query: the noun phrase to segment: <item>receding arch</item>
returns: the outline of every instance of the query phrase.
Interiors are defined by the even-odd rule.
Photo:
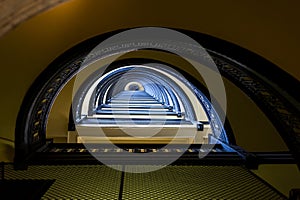
[[[134,91],[136,90],[143,91],[144,89],[144,88],[141,83],[132,81],[133,82],[129,82],[126,86],[125,84],[124,90]]]

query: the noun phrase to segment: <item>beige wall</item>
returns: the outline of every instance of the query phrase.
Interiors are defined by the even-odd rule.
[[[242,146],[245,150],[254,152],[265,151],[284,151],[288,149],[283,141],[281,137],[276,129],[270,121],[258,107],[249,97],[233,84],[225,79],[224,81],[226,89],[227,101],[227,116],[232,128],[235,135],[237,145]]]
[[[72,100],[72,93],[73,89],[74,79],[71,79],[61,92],[60,92],[55,101],[51,109],[48,119],[47,128],[47,132],[46,137],[49,138],[55,138],[55,142],[59,141],[63,142],[67,142],[68,130],[69,114],[71,106]]]
[[[258,169],[259,170],[252,170],[253,172],[254,173],[269,183],[275,188],[282,193],[287,196],[289,196],[289,192],[291,188],[300,188],[300,175],[299,170],[296,165],[290,164],[280,164],[276,165],[272,164],[267,164],[263,165],[260,165]]]

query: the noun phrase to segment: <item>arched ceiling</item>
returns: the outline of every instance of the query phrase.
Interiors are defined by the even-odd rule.
[[[0,84],[0,90],[7,94],[1,98],[1,110],[9,115],[0,118],[4,126],[0,126],[0,132],[6,134],[9,139],[13,137],[16,116],[25,93],[39,73],[48,66],[50,62],[63,52],[81,41],[96,35],[123,28],[146,26],[158,26],[188,29],[211,35],[228,41],[243,47],[260,55],[274,63],[300,81],[300,74],[297,68],[297,58],[300,51],[300,42],[299,38],[300,32],[299,22],[300,16],[298,9],[300,5],[299,1],[220,1],[216,0],[208,1],[196,1],[192,3],[168,1],[140,1],[136,0],[124,1],[94,0],[71,0],[46,11],[42,11],[62,1],[51,1],[45,6],[40,6],[47,1],[34,1],[39,3],[33,5],[32,9],[24,9],[31,3],[27,0],[28,3],[8,16],[17,16],[21,19],[11,24],[0,40],[1,75]],[[1,11],[21,4],[11,4],[11,7],[2,7]],[[9,1],[3,1],[1,6],[5,5]],[[34,16],[33,10],[40,14]]]

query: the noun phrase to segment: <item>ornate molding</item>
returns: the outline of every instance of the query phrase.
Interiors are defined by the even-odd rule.
[[[214,52],[216,55],[213,59],[221,73],[224,76],[234,83],[248,95],[260,108],[267,116],[278,130],[281,136],[284,140],[288,147],[292,152],[299,162],[300,160],[300,117],[299,113],[288,100],[278,94],[277,90],[249,71],[246,67],[239,63],[231,60],[227,59],[223,56]]]

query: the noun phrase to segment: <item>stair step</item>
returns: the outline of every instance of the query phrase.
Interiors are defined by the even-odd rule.
[[[131,104],[151,104],[155,105],[159,104],[162,105],[161,103],[155,100],[151,101],[143,101],[135,100],[133,101],[129,100],[131,101],[125,100],[112,100],[107,103],[112,104],[128,104],[126,105]]]
[[[96,114],[107,115],[162,115],[167,116],[165,115],[177,116],[177,113],[169,111],[164,111],[166,112],[161,111],[157,111],[141,110],[98,110],[97,109]]]
[[[106,108],[110,109],[108,108],[119,108],[136,109],[168,109],[169,107],[170,106],[162,105],[158,105],[156,104],[152,106],[148,104],[144,105],[140,104],[127,104],[129,105],[123,104],[104,104],[106,105],[102,105],[100,109]]]
[[[152,116],[146,115],[117,115],[99,114],[95,114],[91,116],[88,117],[95,118],[104,118],[121,119],[125,119],[129,120],[134,119],[154,119],[158,120],[175,119],[183,119],[183,117],[179,117],[176,115],[150,115]]]
[[[193,123],[184,119],[167,119],[163,120],[157,119],[133,119],[135,118],[129,119],[124,119],[106,118],[93,118],[89,117],[84,119],[79,123],[84,124],[134,124],[142,125],[155,124],[174,125],[192,125]]]
[[[131,111],[143,111],[158,112],[165,112],[169,111],[168,109],[164,108],[159,108],[151,109],[153,108],[149,109],[148,107],[148,109],[142,108],[134,108],[122,107],[124,108],[120,107],[116,107],[118,108],[106,108],[96,109],[99,111],[103,110],[104,111],[114,111],[119,110],[126,111],[130,110]]]

